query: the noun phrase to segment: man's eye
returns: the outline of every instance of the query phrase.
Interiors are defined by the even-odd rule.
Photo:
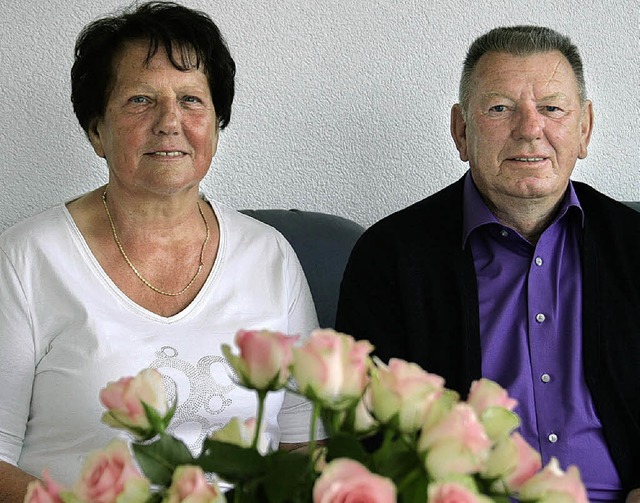
[[[135,96],[131,98],[130,99],[129,101],[136,104],[141,104],[148,103],[148,98],[144,96]]]
[[[500,113],[506,111],[507,107],[504,105],[495,105],[491,107],[490,107],[489,111],[492,112],[496,112]]]
[[[546,112],[556,112],[560,111],[560,107],[548,105],[544,107],[544,108]]]
[[[183,101],[190,103],[200,103],[201,100],[198,98],[194,96],[185,96],[183,99]]]

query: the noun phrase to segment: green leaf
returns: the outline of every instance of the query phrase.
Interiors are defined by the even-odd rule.
[[[327,461],[339,458],[350,458],[356,460],[362,464],[367,465],[369,461],[369,455],[359,440],[357,436],[343,433],[339,433],[329,438],[327,442]]]
[[[155,441],[148,444],[133,443],[132,448],[139,465],[146,477],[154,484],[166,486],[170,484],[173,473],[176,467],[182,465],[195,464],[194,459],[186,445],[179,440],[169,435],[163,434]]]
[[[195,462],[199,466],[206,472],[213,472],[219,475],[223,479],[229,482],[234,482],[245,481],[257,478],[265,474],[265,460],[257,450],[207,438],[204,443],[202,453]]]
[[[153,431],[158,434],[164,433],[165,428],[165,424],[162,417],[161,417],[156,409],[150,406],[143,401],[141,403],[145,412],[147,419],[149,422]]]
[[[413,479],[398,492],[398,502],[403,503],[423,503],[427,501],[428,480],[427,479],[426,474],[421,474]]]
[[[60,498],[63,502],[64,503],[81,503],[81,502],[80,498],[71,491],[63,491],[59,493]]]
[[[225,497],[228,503],[238,502],[245,503],[263,503],[265,500],[264,496],[260,494],[256,494],[256,490],[254,487],[250,488],[242,488],[236,487],[225,493]]]
[[[417,469],[424,471],[424,467],[417,453],[412,449],[400,438],[396,437],[393,442],[387,442],[377,451],[373,454],[373,462],[375,471],[381,475],[388,477],[397,482],[403,479],[405,475]]]
[[[163,498],[163,494],[161,493],[153,493],[146,502],[147,503],[161,503]]]
[[[269,455],[266,459],[267,465],[265,481],[267,481],[264,489],[266,500],[272,503],[283,503],[289,501],[295,501],[295,495],[309,494],[310,489],[316,477],[315,473],[310,469],[310,462],[308,456],[300,453],[289,453],[281,451],[277,451]]]
[[[176,411],[177,407],[177,399],[175,399],[173,404],[167,411],[163,419],[164,428],[163,430],[164,432],[170,423]]]

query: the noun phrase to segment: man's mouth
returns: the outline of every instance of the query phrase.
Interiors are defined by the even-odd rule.
[[[157,151],[153,152],[150,152],[149,155],[164,157],[179,157],[185,155],[185,153],[181,151]]]
[[[546,158],[542,157],[516,157],[511,159],[517,161],[522,162],[537,162],[542,161]]]

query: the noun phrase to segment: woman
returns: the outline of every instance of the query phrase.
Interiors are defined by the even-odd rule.
[[[292,334],[308,334],[317,324],[311,296],[296,256],[284,238],[271,228],[215,202],[200,199],[199,186],[216,151],[219,131],[228,125],[234,91],[235,65],[216,26],[207,15],[170,3],[156,2],[89,24],[78,38],[72,75],[72,102],[78,119],[97,155],[107,160],[109,184],[16,225],[0,237],[0,501],[21,501],[28,482],[47,468],[54,479],[67,486],[77,478],[85,454],[103,446],[117,433],[100,423],[99,389],[108,382],[146,367],[158,367],[168,380],[176,382],[180,399],[172,428],[195,450],[210,431],[224,425],[232,416],[255,416],[255,395],[234,385],[218,348],[241,328],[266,328]],[[304,442],[308,437],[310,405],[296,397],[277,394],[270,398],[266,430],[272,444]]]

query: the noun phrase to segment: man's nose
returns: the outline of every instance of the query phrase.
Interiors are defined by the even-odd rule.
[[[513,128],[513,134],[516,139],[527,140],[534,140],[539,138],[543,135],[544,122],[544,118],[536,106],[531,105],[519,108],[516,112],[515,117],[515,122]]]

